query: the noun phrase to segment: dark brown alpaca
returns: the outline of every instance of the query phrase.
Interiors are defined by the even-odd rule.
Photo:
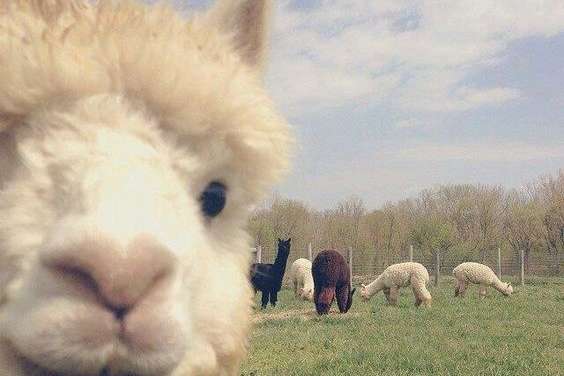
[[[350,308],[352,304],[352,299],[355,289],[351,289],[351,282],[349,268],[345,259],[340,253],[334,250],[325,250],[318,254],[314,260],[312,266],[312,271],[314,282],[314,299],[317,312],[320,315],[327,314],[336,295],[336,297],[340,313],[346,313]]]

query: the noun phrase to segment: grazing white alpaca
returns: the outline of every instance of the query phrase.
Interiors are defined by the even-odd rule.
[[[487,293],[487,287],[491,286],[506,296],[510,296],[513,292],[513,288],[510,283],[502,282],[496,275],[490,267],[479,263],[471,262],[464,262],[453,269],[453,274],[456,280],[455,291],[455,296],[463,297],[468,286],[468,283],[479,284],[479,296],[483,298]]]
[[[250,261],[248,236],[244,231],[249,212],[286,169],[292,137],[284,120],[278,115],[262,87],[261,80],[269,0],[225,0],[189,21],[164,6],[152,6],[131,1],[49,0],[0,0],[0,296],[0,374],[13,376],[34,375],[141,376],[236,375],[246,351],[252,296],[248,278]]]
[[[314,283],[312,273],[312,262],[304,258],[300,258],[293,262],[291,266],[290,273],[291,278],[293,283],[295,295],[300,297],[305,300],[313,301]]]
[[[406,262],[391,265],[385,269],[383,273],[378,276],[378,278],[368,285],[361,285],[361,295],[364,300],[369,300],[375,294],[383,290],[388,303],[392,305],[396,305],[399,294],[399,288],[404,287],[411,286],[415,297],[415,305],[418,306],[422,304],[425,306],[431,306],[432,298],[426,286],[429,281],[429,274],[425,267],[421,264],[413,262]]]

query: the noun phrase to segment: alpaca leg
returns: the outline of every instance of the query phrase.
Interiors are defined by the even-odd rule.
[[[465,296],[465,294],[467,287],[467,283],[463,281],[460,281],[459,284],[459,292],[458,296],[463,297]]]
[[[275,290],[271,291],[270,292],[270,302],[272,306],[276,306],[277,298],[277,291],[273,291]]]
[[[343,313],[346,311],[346,307],[348,299],[348,294],[349,290],[348,290],[347,286],[341,286],[343,287],[336,288],[336,293],[335,293],[337,301],[337,304],[340,312]]]
[[[389,301],[390,305],[397,305],[399,294],[399,288],[395,286],[390,288],[389,297]]]
[[[487,294],[487,291],[486,286],[482,285],[479,286],[479,290],[478,292],[481,299],[485,298]]]
[[[419,307],[421,305],[422,301],[417,295],[417,293],[414,288],[413,291],[415,297],[415,301],[414,305],[417,307]]]
[[[455,279],[455,295],[454,295],[455,297],[459,296],[460,292],[460,281],[457,279]]]
[[[269,291],[267,290],[263,290],[262,293],[261,305],[262,309],[265,309],[267,306],[269,299]]]
[[[386,300],[388,304],[391,304],[390,299],[390,290],[389,288],[385,288],[384,290],[383,288],[383,292],[385,296]]]
[[[296,278],[294,278],[293,282],[295,297],[298,297],[298,282]]]

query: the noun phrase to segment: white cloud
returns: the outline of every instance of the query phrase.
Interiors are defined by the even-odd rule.
[[[401,129],[405,129],[416,128],[420,126],[421,126],[421,122],[418,120],[413,118],[410,118],[406,119],[402,119],[395,123],[395,127]]]
[[[292,197],[296,197],[320,208],[333,206],[335,202],[354,194],[361,196],[370,208],[378,207],[388,200],[397,200],[417,195],[421,190],[439,184],[471,183],[502,184],[509,187],[531,181],[541,174],[553,171],[553,165],[560,165],[564,158],[564,143],[544,145],[521,142],[479,142],[448,145],[436,143],[418,143],[406,141],[406,146],[390,143],[376,147],[369,153],[349,154],[332,163],[331,168],[311,171],[306,174],[300,168],[296,169],[283,190]],[[524,170],[523,165],[535,166]],[[552,160],[552,164],[546,162]]]
[[[386,150],[378,153],[377,159],[389,159],[405,161],[415,160],[420,161],[451,161],[455,160],[462,161],[487,162],[518,162],[540,160],[544,160],[553,158],[564,159],[564,143],[553,145],[541,145],[529,144],[522,142],[517,142],[497,143],[493,142],[491,143],[468,143],[457,145],[433,144],[434,143],[413,145],[397,150]]]
[[[304,111],[335,107],[358,101],[375,102],[384,100],[391,105],[406,109],[422,111],[457,111],[514,100],[522,95],[518,90],[508,87],[477,87],[465,81],[468,76],[491,64],[503,64],[500,56],[514,40],[534,35],[550,36],[564,31],[564,2],[560,0],[497,0],[454,0],[446,2],[431,0],[324,0],[318,7],[299,9],[287,0],[279,2],[273,38],[272,65],[268,81],[275,98],[286,110],[294,115]]]
[[[461,84],[467,71],[465,68],[442,70],[429,69],[416,71],[415,77],[404,84],[395,97],[395,103],[406,109],[418,111],[462,111],[485,105],[495,105],[519,98],[520,94],[519,90],[501,87],[479,88],[474,88]]]

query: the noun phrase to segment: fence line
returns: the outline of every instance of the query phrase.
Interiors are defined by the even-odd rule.
[[[523,287],[525,283],[524,273],[525,259],[525,254],[523,250],[521,250],[520,253],[520,283]]]
[[[378,251],[374,249],[366,250],[356,250],[350,247],[343,251],[343,256],[347,259],[353,278],[358,281],[368,281],[373,279],[389,265],[407,261],[414,261],[423,264],[434,277],[434,283],[438,284],[441,279],[441,275],[451,277],[452,269],[462,262],[467,261],[473,261],[485,264],[492,268],[498,276],[513,276],[520,284],[524,285],[526,276],[564,276],[564,257],[552,255],[533,253],[527,254],[524,250],[502,254],[500,247],[494,250],[481,252],[473,257],[456,255],[437,251],[430,254],[417,249],[410,245],[406,252],[394,253]],[[252,249],[254,262],[273,262],[276,255],[275,247],[258,245]],[[319,250],[312,243],[301,249],[292,247],[287,266],[298,258],[305,257],[313,261]]]

